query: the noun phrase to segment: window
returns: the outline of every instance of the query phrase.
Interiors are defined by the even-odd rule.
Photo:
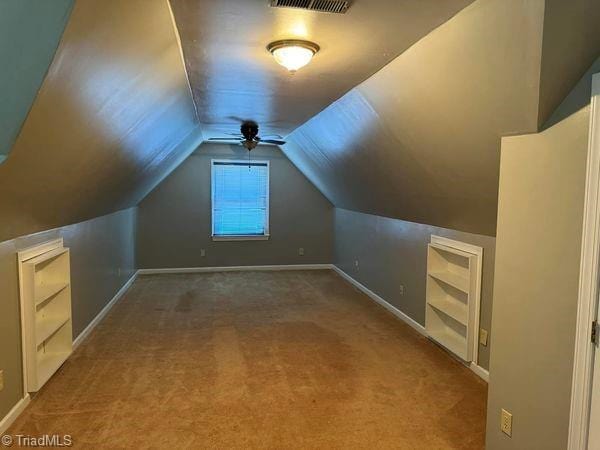
[[[269,233],[269,161],[230,161],[212,160],[212,212],[213,240],[254,239],[268,239]]]

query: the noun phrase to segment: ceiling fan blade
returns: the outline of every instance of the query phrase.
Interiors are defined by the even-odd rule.
[[[261,138],[271,138],[278,139],[283,139],[283,136],[282,136],[278,134],[270,134],[268,135],[262,135]]]
[[[235,141],[240,140],[240,138],[232,137],[228,138],[209,138],[210,141]]]
[[[277,140],[261,139],[260,142],[263,143],[267,143],[277,145],[282,145],[286,144],[286,142],[281,140]]]
[[[247,121],[247,119],[245,119],[235,116],[229,116],[226,118],[240,123],[243,123]]]

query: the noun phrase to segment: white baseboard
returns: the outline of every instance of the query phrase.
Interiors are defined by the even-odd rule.
[[[88,325],[77,337],[73,342],[73,350],[80,346],[83,341],[87,338],[92,331],[102,320],[106,316],[110,310],[123,296],[131,286],[135,280],[138,274],[137,270],[132,276],[121,288],[109,302],[100,312]]]
[[[471,362],[470,367],[471,370],[481,378],[485,381],[489,383],[489,371],[478,365],[474,362]]]
[[[346,273],[335,265],[331,266],[335,272],[373,300],[382,306],[398,318],[410,326],[422,335],[427,336],[427,334],[424,327],[394,306]]]
[[[138,275],[165,274],[205,273],[214,272],[228,272],[251,271],[282,271],[305,270],[326,270],[334,268],[331,264],[301,264],[297,265],[268,265],[246,266],[205,267],[177,268],[140,269],[138,271]]]
[[[118,300],[125,294],[137,277],[137,271],[123,286],[103,309],[77,337],[73,342],[73,350],[75,350],[88,336],[91,332],[106,315]],[[12,424],[24,410],[30,402],[30,394],[25,394],[24,398],[20,400],[0,422],[0,435],[2,435]]]
[[[18,402],[0,422],[0,435],[3,435],[6,431],[14,422],[24,410],[30,402],[30,398],[29,394],[26,394],[25,397]]]
[[[419,333],[424,336],[429,337],[424,327],[394,306],[346,273],[337,266],[333,265],[332,268],[335,272],[365,294],[374,301],[385,308],[398,318],[410,326]],[[474,373],[487,382],[489,382],[489,372],[472,361],[471,363],[466,366],[471,369]]]

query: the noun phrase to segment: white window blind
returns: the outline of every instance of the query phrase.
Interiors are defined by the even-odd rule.
[[[269,234],[268,226],[269,190],[269,163],[265,161],[212,161],[212,202],[213,236],[264,236]]]

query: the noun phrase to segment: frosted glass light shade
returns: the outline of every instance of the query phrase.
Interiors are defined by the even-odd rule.
[[[278,63],[287,69],[292,73],[305,66],[310,62],[319,49],[318,45],[307,41],[291,40],[287,41],[279,41],[269,44],[268,49]]]

